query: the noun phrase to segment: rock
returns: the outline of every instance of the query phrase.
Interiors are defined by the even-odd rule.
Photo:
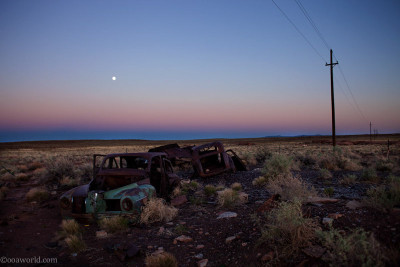
[[[348,208],[354,210],[358,208],[364,207],[363,206],[363,204],[361,202],[354,200],[350,201],[346,204],[347,209]]]
[[[177,244],[177,240],[175,238],[173,241],[173,244]]]
[[[325,225],[331,225],[333,221],[333,220],[334,219],[325,217],[324,219],[323,217],[322,223]]]
[[[228,218],[232,218],[237,217],[237,213],[233,212],[225,212],[221,214],[216,218],[219,219]]]
[[[243,242],[241,245],[244,247],[247,246],[247,242]]]
[[[115,250],[114,252],[115,254],[121,262],[125,261],[127,253],[125,251],[121,250]]]
[[[201,259],[203,259],[203,254],[201,253],[197,254],[193,257],[200,260]]]
[[[331,214],[330,215],[329,213],[328,218],[337,219],[345,215],[342,214],[334,213]]]
[[[207,266],[208,260],[209,259],[205,259],[198,261],[197,264],[198,267],[203,267]]]
[[[175,240],[185,243],[193,241],[194,240],[190,237],[183,235],[180,236],[175,239]]]
[[[102,231],[96,231],[96,237],[99,238],[105,238],[109,235],[108,234],[105,230],[100,230]]]
[[[316,258],[320,258],[325,253],[326,249],[320,246],[311,246],[304,249],[303,248],[303,252],[307,255]]]
[[[230,243],[237,238],[235,237],[237,236],[231,236],[227,238],[226,238],[225,242],[226,244]]]
[[[315,197],[309,197],[307,201],[307,203],[314,203],[323,204],[336,203],[340,200],[338,199],[331,198]]]
[[[171,205],[174,206],[178,206],[182,205],[188,201],[186,195],[180,195],[182,196],[177,196],[177,197],[171,200]]]
[[[274,253],[275,252],[271,251],[270,252],[262,256],[261,261],[265,262],[267,261],[271,261],[274,257]]]
[[[204,245],[198,245],[197,244],[196,249],[201,249],[205,247]]]

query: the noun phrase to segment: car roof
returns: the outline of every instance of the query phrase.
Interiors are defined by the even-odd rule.
[[[162,152],[143,152],[141,153],[115,153],[106,155],[105,157],[109,158],[110,157],[141,157],[149,159],[150,158],[158,156],[166,156],[166,153]]]

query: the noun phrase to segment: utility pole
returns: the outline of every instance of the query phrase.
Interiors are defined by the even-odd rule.
[[[372,122],[370,122],[370,143],[372,140],[372,129],[371,131],[372,127]]]
[[[331,48],[330,50],[330,64],[326,63],[326,66],[330,66],[331,85],[331,99],[332,117],[332,137],[333,147],[337,146],[336,145],[335,122],[335,114],[334,97],[334,93],[333,74],[333,67],[338,64],[338,62],[334,63],[332,62],[332,58],[333,52]]]

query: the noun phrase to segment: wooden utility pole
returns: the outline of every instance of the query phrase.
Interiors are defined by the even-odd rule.
[[[332,117],[332,140],[334,148],[336,145],[335,124],[335,115],[334,96],[334,92],[333,73],[333,67],[338,64],[338,62],[334,63],[332,62],[332,58],[333,52],[331,48],[330,51],[330,64],[326,63],[326,66],[330,66],[331,85],[331,99]]]
[[[372,127],[372,122],[370,122],[370,143],[372,140],[372,129],[371,131]]]

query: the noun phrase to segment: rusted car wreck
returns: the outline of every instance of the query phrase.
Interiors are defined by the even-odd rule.
[[[173,170],[172,164],[167,158],[167,153],[153,152],[151,153],[127,153],[103,155],[93,155],[93,178],[89,184],[79,186],[68,191],[62,195],[60,200],[61,212],[64,217],[81,218],[91,218],[103,215],[112,214],[139,214],[142,206],[146,203],[148,199],[157,196],[167,198],[172,189],[178,184],[180,180]]]
[[[220,174],[224,172],[235,171],[242,171],[246,170],[246,166],[233,150],[229,150],[225,151],[223,144],[217,141],[197,146],[191,146],[181,147],[177,144],[170,144],[150,149],[149,152],[162,152],[166,153],[169,160],[176,166],[182,165],[188,163],[192,164],[194,172],[194,176],[199,176],[204,178]]]

